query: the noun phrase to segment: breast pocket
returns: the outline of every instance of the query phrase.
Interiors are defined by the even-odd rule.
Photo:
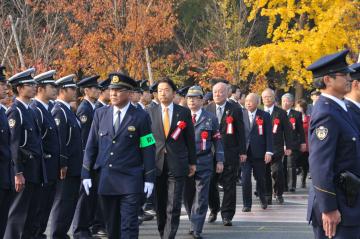
[[[111,144],[111,140],[109,134],[109,132],[104,130],[100,130],[98,133],[99,137],[99,145],[100,149],[106,147],[106,145],[110,145]]]
[[[340,142],[339,142],[341,146],[340,148],[344,150],[344,154],[347,155],[355,155],[359,152],[357,152],[357,147],[359,143],[359,137],[355,135],[342,135]]]

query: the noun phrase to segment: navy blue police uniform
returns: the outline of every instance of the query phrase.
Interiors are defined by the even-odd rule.
[[[349,98],[345,98],[347,99],[345,100],[347,108],[348,108],[354,122],[359,130],[360,132],[360,103]],[[356,72],[351,73],[350,75],[352,79],[360,82],[360,63],[356,63],[352,65],[349,67],[355,71]]]
[[[43,184],[38,194],[37,206],[36,211],[36,216],[31,227],[31,234],[36,236],[38,238],[46,238],[45,233],[52,206],[54,201],[57,179],[59,178],[60,162],[60,149],[59,138],[57,129],[54,118],[52,116],[50,102],[47,103],[43,102],[37,98],[36,98],[31,102],[30,107],[34,110],[40,130],[42,140],[43,156],[45,163],[48,182],[47,184]],[[34,79],[38,85],[55,85],[55,81],[53,77],[56,72],[55,69],[38,75]]]
[[[308,207],[308,215],[307,219],[312,222],[315,238],[327,238],[323,229],[322,214],[336,210],[339,210],[341,217],[341,222],[337,226],[335,239],[342,238],[360,238],[360,197],[355,197],[353,204],[346,189],[341,184],[340,175],[345,172],[351,172],[359,181],[360,169],[360,133],[349,113],[344,102],[340,99],[330,95],[322,93],[313,110],[310,123],[309,136],[309,143],[310,147],[309,158],[310,170],[313,185],[310,189]],[[321,89],[325,88],[324,83],[317,81],[320,77],[331,74],[340,73],[348,73],[350,70],[347,65],[345,59],[348,51],[346,50],[341,52],[326,56],[320,59],[307,68],[312,71],[315,79],[314,84]],[[360,194],[359,190],[355,188],[355,193]]]
[[[81,186],[80,193],[74,217],[73,226],[74,238],[87,238],[91,237],[90,228],[91,224],[94,219],[96,210],[97,201],[96,186],[95,182],[94,185],[90,190],[90,194],[87,195],[82,185]],[[90,128],[93,120],[93,116],[95,111],[95,102],[91,102],[87,99],[83,99],[78,108],[76,114],[81,123],[81,130],[82,146],[84,151],[85,149],[86,143],[88,139]],[[82,89],[95,87],[96,88],[100,88],[97,81],[100,76],[98,74],[94,76],[86,77],[76,84]],[[92,171],[92,177],[96,183],[96,172]]]
[[[195,132],[196,158],[196,171],[194,176],[186,179],[183,198],[185,207],[191,223],[190,226],[190,230],[195,238],[200,238],[208,209],[208,203],[210,183],[214,168],[214,161],[222,163],[224,162],[224,153],[218,121],[215,115],[203,109],[202,109],[192,115]],[[203,97],[203,93],[199,85],[189,88],[186,97]]]
[[[52,112],[59,134],[60,150],[60,162],[61,168],[67,167],[67,171],[65,179],[57,181],[55,199],[52,210],[52,217],[50,234],[52,239],[63,238],[68,238],[67,233],[71,225],[79,195],[81,168],[83,156],[81,133],[80,123],[68,103],[58,99],[55,102]],[[77,87],[74,81],[75,75],[69,75],[57,80],[56,84],[58,88],[75,88]]]
[[[41,133],[39,129],[34,111],[25,103],[16,98],[13,104],[7,111],[7,116],[11,134],[10,148],[14,165],[14,174],[23,174],[25,181],[25,186],[22,191],[16,193],[15,197],[12,202],[9,212],[8,220],[4,238],[26,238],[30,237],[28,229],[35,216],[35,201],[41,185],[41,183],[47,182],[45,167],[43,156],[41,140]],[[17,74],[10,78],[8,82],[14,87],[26,84],[35,84],[32,75],[35,71],[34,67]]]
[[[153,98],[154,96],[155,98],[154,93],[157,93],[157,90],[158,82],[155,82],[151,85],[150,85],[149,89],[151,94],[153,94]],[[154,98],[151,103],[146,107],[149,108],[159,105],[157,104],[159,104],[158,101],[157,102]]]
[[[91,170],[99,170],[99,179],[98,192],[100,196],[109,239],[128,238],[137,238],[139,229],[138,220],[138,212],[140,205],[141,198],[144,192],[144,182],[154,182],[155,172],[155,142],[151,130],[151,123],[148,114],[144,111],[136,108],[129,102],[126,106],[120,109],[114,106],[105,106],[98,109],[95,113],[93,122],[86,147],[82,171],[82,179],[91,179]],[[110,73],[111,83],[109,88],[124,88],[131,90],[135,85],[135,81],[125,75],[118,73]]]
[[[102,91],[107,90],[110,83],[110,79],[108,78],[104,80],[99,83],[100,90]],[[104,106],[107,105],[107,104],[103,102],[98,99],[95,104],[95,110]]]
[[[0,103],[0,176],[1,174],[0,187],[0,238],[3,238],[7,222],[9,208],[13,191],[13,172],[11,160],[10,141],[10,130],[7,119],[6,114],[6,110],[4,106]],[[6,84],[5,66],[0,66],[0,84]]]
[[[267,201],[265,197],[265,176],[266,165],[264,161],[265,154],[273,155],[273,148],[272,125],[270,114],[260,109],[256,109],[256,112],[252,112],[252,122],[250,122],[249,111],[245,109],[243,111],[243,117],[245,128],[247,159],[245,162],[241,163],[242,173],[243,207],[244,205],[243,211],[250,211],[252,206],[252,193],[251,174],[252,170],[257,183],[257,192],[263,209],[267,209]]]

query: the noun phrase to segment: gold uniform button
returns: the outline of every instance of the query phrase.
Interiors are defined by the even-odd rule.
[[[113,152],[111,152],[110,155],[113,155]]]

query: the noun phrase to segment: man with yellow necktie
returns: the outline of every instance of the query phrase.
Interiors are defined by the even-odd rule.
[[[156,160],[157,174],[155,188],[155,205],[157,216],[157,222],[158,228],[161,238],[166,239],[170,239],[175,238],[179,224],[181,208],[182,194],[184,184],[186,176],[193,176],[196,169],[196,157],[194,127],[191,118],[190,110],[173,103],[173,99],[176,91],[176,87],[173,81],[167,77],[158,81],[158,96],[160,104],[148,109],[152,124],[152,130],[156,143]]]

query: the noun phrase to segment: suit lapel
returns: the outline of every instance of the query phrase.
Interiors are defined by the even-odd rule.
[[[131,122],[132,118],[133,110],[134,112],[135,107],[130,103],[129,107],[122,121],[118,130],[115,134],[114,138],[115,138],[120,134],[123,132],[127,125]]]
[[[173,131],[174,131],[177,126],[179,115],[179,109],[177,105],[175,104],[173,104],[173,111],[171,123],[170,130],[168,136],[169,137]]]
[[[329,98],[330,99],[328,99],[331,104],[333,104],[334,108],[335,106],[338,111],[342,114],[342,116],[357,133],[358,131],[357,127],[354,126],[351,118],[350,114],[343,109],[340,105],[333,100]]]
[[[204,110],[203,109],[200,115],[198,122],[197,120],[196,123],[193,125],[196,126],[198,125],[206,119]]]
[[[248,129],[249,133],[251,131],[250,126],[250,124],[248,112],[247,110],[244,110],[244,115],[243,113],[244,117],[243,118],[246,129]]]
[[[114,126],[113,117],[114,119],[113,114],[114,106],[111,106],[106,112],[105,121],[106,119],[106,125],[108,128],[109,135],[113,138],[115,133],[114,130],[113,124]]]
[[[155,121],[157,124],[157,130],[161,131],[159,133],[159,134],[163,139],[164,140],[165,140],[165,136],[163,124],[162,117],[162,109],[160,104],[153,106],[156,109],[154,109],[156,113],[155,112],[155,117],[156,117]]]

